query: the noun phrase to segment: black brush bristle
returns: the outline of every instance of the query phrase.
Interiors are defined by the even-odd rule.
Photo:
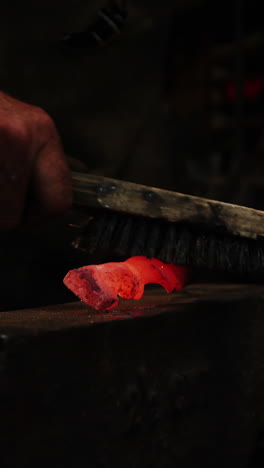
[[[150,258],[155,257],[167,263],[171,263],[236,274],[237,276],[249,275],[253,278],[259,278],[263,276],[264,270],[264,241],[248,239],[229,235],[225,233],[205,232],[191,226],[181,224],[167,223],[163,221],[117,214],[109,212],[99,212],[84,226],[76,246],[92,253],[98,251],[109,250],[114,254],[127,257],[137,255],[145,255]]]

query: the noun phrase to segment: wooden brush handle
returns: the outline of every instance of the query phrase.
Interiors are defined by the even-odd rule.
[[[264,238],[264,212],[245,207],[169,191],[137,184],[84,173],[73,173],[74,205],[83,208],[101,209],[133,215],[139,215],[148,218],[161,219],[167,221],[188,224],[201,229],[218,231],[253,239]]]

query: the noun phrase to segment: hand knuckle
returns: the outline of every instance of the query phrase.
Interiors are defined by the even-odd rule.
[[[1,142],[3,142],[8,141],[12,146],[12,143],[22,145],[26,144],[28,141],[28,135],[27,128],[24,122],[19,120],[20,119],[8,119],[0,121],[0,138]]]
[[[44,110],[40,108],[36,108],[35,113],[35,117],[39,128],[43,131],[48,134],[52,134],[56,132],[56,129],[55,124],[51,116]]]

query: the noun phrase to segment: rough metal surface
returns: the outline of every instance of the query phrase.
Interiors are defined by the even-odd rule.
[[[102,322],[111,322],[115,320],[131,319],[138,317],[145,318],[167,312],[170,312],[179,314],[185,308],[193,304],[206,303],[231,303],[244,300],[252,300],[252,298],[264,298],[264,288],[262,285],[236,284],[191,284],[180,291],[170,294],[166,294],[163,288],[146,288],[144,296],[140,301],[128,300],[130,301],[119,299],[119,305],[114,311],[110,311],[106,313],[100,313],[79,301],[65,304],[5,312],[1,312],[0,330],[12,335],[17,333],[21,334],[36,333],[66,329],[74,327],[83,327]]]
[[[162,467],[256,467],[256,453],[261,451],[261,436],[264,414],[263,394],[264,386],[264,323],[264,287],[255,285],[192,285],[180,293],[169,295],[152,290],[139,302],[123,301],[114,313],[101,315],[77,303],[38,309],[2,313],[0,328],[0,390],[2,455],[3,465],[12,467],[83,466],[107,468]]]

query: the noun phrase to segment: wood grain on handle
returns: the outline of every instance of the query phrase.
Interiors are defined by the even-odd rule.
[[[206,230],[208,229],[220,232],[227,232],[231,234],[253,239],[264,238],[264,212],[249,208],[193,196],[118,180],[82,173],[73,173],[74,206],[101,209],[133,215],[139,215],[148,218],[160,219],[171,222],[186,223]]]

